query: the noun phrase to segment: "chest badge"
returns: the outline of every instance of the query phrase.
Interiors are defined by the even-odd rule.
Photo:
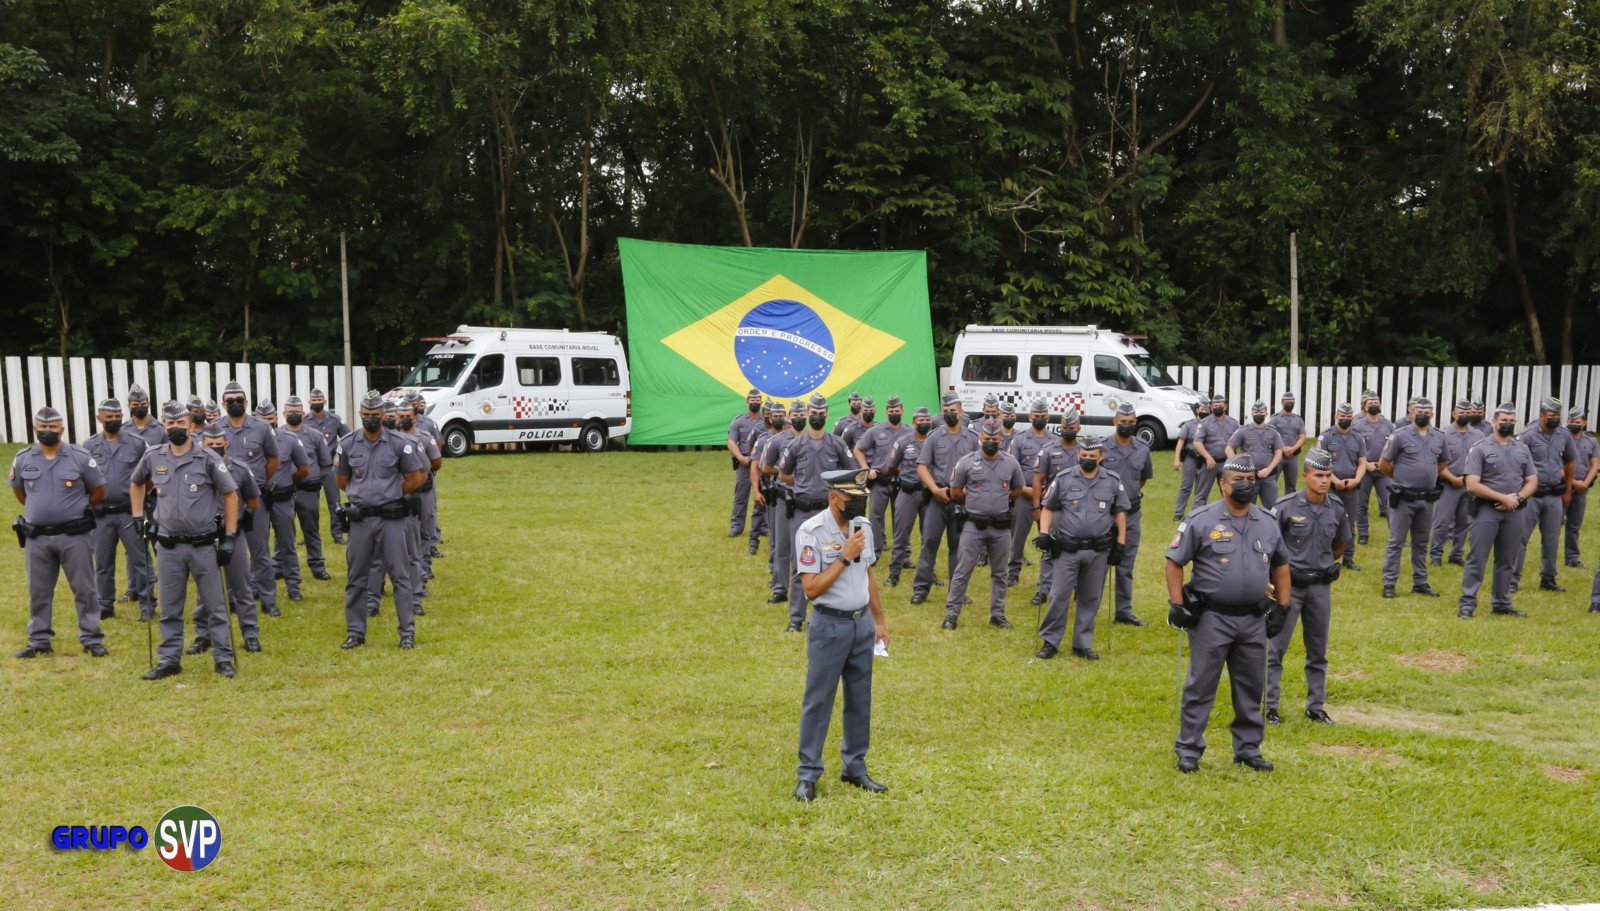
[[[70,480],[65,480],[65,487],[71,489],[74,485],[74,481]]]

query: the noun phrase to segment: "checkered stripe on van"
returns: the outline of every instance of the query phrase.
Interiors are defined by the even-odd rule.
[[[1068,406],[1076,407],[1081,414],[1086,407],[1083,394],[1074,392],[1063,392],[1053,394],[1049,399],[1050,410],[1052,414],[1059,414],[1064,412]]]
[[[524,396],[514,396],[513,401],[514,417],[520,419],[553,415],[567,410],[569,404],[568,400],[558,400],[551,398]]]

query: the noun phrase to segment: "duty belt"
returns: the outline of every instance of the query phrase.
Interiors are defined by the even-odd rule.
[[[1197,603],[1205,610],[1228,616],[1240,617],[1261,616],[1266,613],[1266,599],[1252,602],[1240,603],[1230,603],[1217,600],[1199,592],[1193,592],[1194,597]]]
[[[848,611],[831,608],[813,604],[811,609],[821,614],[839,619],[856,619],[867,613],[868,608],[862,608],[852,611]]]
[[[322,481],[320,477],[316,479],[299,481],[295,485],[295,489],[304,492],[320,492],[322,489]]]
[[[205,532],[185,535],[173,535],[158,531],[155,536],[158,543],[169,549],[179,545],[200,545],[212,543],[217,539],[217,532],[214,528]]]
[[[404,500],[398,500],[375,506],[362,506],[352,503],[347,506],[348,517],[352,522],[370,518],[394,519],[403,518],[410,514],[410,510]]]
[[[1562,481],[1547,485],[1543,484],[1539,485],[1534,492],[1533,496],[1537,497],[1554,496],[1561,496],[1567,493],[1567,485],[1565,481]]]
[[[828,507],[826,498],[818,500],[795,497],[794,502],[797,510],[812,511],[819,511]]]
[[[1061,535],[1054,536],[1059,543],[1059,551],[1065,553],[1075,553],[1082,550],[1108,551],[1115,540],[1115,534],[1109,532],[1105,535],[1094,537],[1076,537]]]
[[[293,486],[263,486],[262,491],[262,497],[269,504],[284,502],[293,499],[295,490]]]
[[[1440,490],[1436,487],[1423,490],[1414,490],[1398,486],[1392,487],[1392,495],[1399,500],[1409,502],[1419,501],[1436,502],[1440,496]]]
[[[970,524],[980,530],[998,527],[1009,528],[1012,523],[1012,516],[1009,512],[1003,515],[994,517],[986,517],[969,514],[966,519]]]
[[[1337,562],[1330,567],[1322,570],[1310,571],[1303,571],[1290,567],[1291,584],[1296,587],[1308,587],[1318,585],[1327,585],[1339,578],[1341,571],[1341,566]]]
[[[109,505],[103,504],[92,508],[93,513],[97,516],[102,517],[110,515],[127,514],[131,514],[131,502],[118,505]]]
[[[81,517],[68,522],[54,525],[47,525],[31,523],[19,517],[14,526],[19,532],[29,538],[62,535],[79,535],[87,533],[96,526],[94,515],[87,513]]]

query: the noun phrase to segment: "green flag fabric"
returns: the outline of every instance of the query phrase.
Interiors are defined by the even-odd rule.
[[[932,339],[924,252],[855,252],[695,246],[622,239],[619,243],[625,287],[634,424],[628,441],[638,445],[724,445],[731,420],[744,410],[750,388],[785,404],[818,391],[829,398],[829,423],[848,413],[845,398],[852,390],[876,397],[881,418],[888,395],[901,395],[908,414],[921,404],[937,410],[937,379]]]

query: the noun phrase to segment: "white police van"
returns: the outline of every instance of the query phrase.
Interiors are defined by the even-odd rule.
[[[624,345],[617,336],[564,330],[506,329],[462,325],[450,336],[424,339],[436,343],[391,394],[419,391],[427,401],[427,415],[441,428],[446,456],[463,457],[474,444],[534,442],[573,442],[584,452],[601,452],[609,440],[625,438],[631,429],[631,389]]]
[[[959,335],[954,346],[953,363],[942,380],[947,389],[959,393],[965,411],[976,413],[989,393],[1014,404],[1023,421],[1033,399],[1045,398],[1054,424],[1068,405],[1078,408],[1085,432],[1097,425],[1108,430],[1118,404],[1130,401],[1138,411],[1137,436],[1156,449],[1173,439],[1180,425],[1191,418],[1199,393],[1176,383],[1165,368],[1139,344],[1139,338],[1091,326],[1015,327],[968,325]]]

